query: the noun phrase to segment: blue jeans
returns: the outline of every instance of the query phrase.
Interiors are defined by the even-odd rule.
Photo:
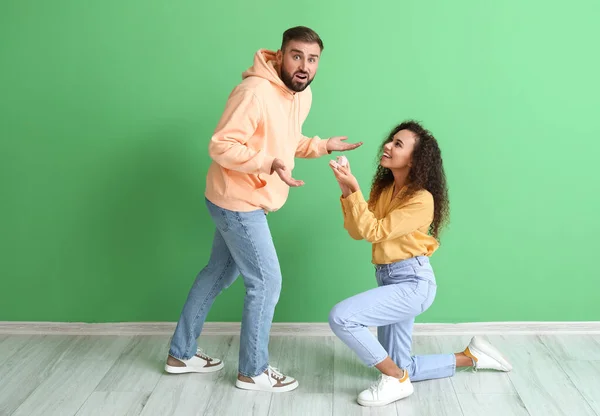
[[[334,306],[329,316],[329,322],[333,331],[346,345],[352,349],[367,366],[374,366],[380,363],[388,356],[402,369],[407,370],[412,381],[449,377],[455,375],[456,361],[454,354],[411,356],[412,334],[415,317],[428,309],[433,302],[437,289],[434,273],[427,257],[421,256],[387,265],[376,265],[376,276],[379,287],[351,297]],[[378,339],[369,332],[368,326],[377,326]]]
[[[246,292],[242,318],[239,360],[239,373],[245,376],[254,377],[264,372],[269,364],[268,347],[270,330],[276,304],[279,299],[282,278],[278,259],[264,211],[236,212],[223,209],[206,200],[206,204],[216,227],[210,260],[197,277],[189,293],[171,342],[169,354],[177,359],[189,359],[197,352],[197,341],[210,308],[216,296],[235,281],[239,274],[243,276]]]

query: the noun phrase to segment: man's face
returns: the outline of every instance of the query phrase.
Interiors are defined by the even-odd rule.
[[[318,68],[321,51],[318,43],[307,43],[292,40],[287,43],[284,51],[277,51],[277,59],[280,69],[280,75],[282,80],[287,87],[293,91],[300,92],[306,89],[315,77]]]

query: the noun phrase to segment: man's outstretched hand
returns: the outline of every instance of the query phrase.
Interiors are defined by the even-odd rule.
[[[354,143],[354,144],[344,142],[349,138],[346,136],[335,136],[328,139],[327,145],[327,149],[329,152],[334,151],[346,151],[353,150],[361,146],[364,142]]]
[[[304,185],[303,181],[292,178],[291,173],[287,169],[283,161],[279,159],[274,159],[271,170],[272,172],[276,172],[281,179],[286,184],[291,187],[298,187]]]

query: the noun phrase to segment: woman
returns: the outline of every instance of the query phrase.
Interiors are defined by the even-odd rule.
[[[359,185],[348,164],[332,161],[330,165],[342,191],[341,199],[345,228],[353,239],[364,239],[372,243],[372,261],[375,265],[378,288],[356,295],[337,304],[330,313],[329,322],[334,333],[359,356],[366,366],[374,366],[382,373],[377,383],[359,394],[358,403],[364,406],[382,406],[413,394],[412,381],[440,378],[454,375],[457,366],[509,371],[513,368],[499,351],[482,338],[474,337],[464,351],[454,354],[411,356],[412,331],[415,317],[427,310],[434,300],[437,288],[434,273],[428,258],[439,248],[438,235],[448,219],[448,193],[440,149],[432,134],[415,121],[406,121],[394,128],[382,145],[380,151],[380,162],[373,180],[369,201],[365,201]],[[369,326],[378,326],[377,340],[368,330]]]

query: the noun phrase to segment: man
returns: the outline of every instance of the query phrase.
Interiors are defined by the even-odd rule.
[[[294,27],[284,32],[281,48],[277,53],[262,49],[256,53],[253,66],[242,74],[243,80],[232,92],[209,145],[209,154],[213,160],[207,176],[206,203],[216,227],[211,256],[208,264],[198,275],[189,294],[173,336],[165,370],[171,373],[206,372],[219,371],[223,366],[222,360],[207,356],[196,344],[210,308],[216,296],[235,281],[239,273],[243,276],[246,292],[244,303],[240,341],[239,370],[236,386],[243,389],[276,392],[291,391],[299,385],[294,378],[284,375],[269,365],[268,344],[274,310],[279,298],[282,277],[276,252],[266,218],[266,213],[278,210],[286,201],[290,187],[302,186],[303,182],[292,177],[295,157],[316,158],[337,151],[352,150],[362,145],[345,143],[346,137],[333,137],[327,140],[302,136],[301,127],[309,112],[312,98],[309,86],[315,77],[324,45],[316,32],[306,27]]]

